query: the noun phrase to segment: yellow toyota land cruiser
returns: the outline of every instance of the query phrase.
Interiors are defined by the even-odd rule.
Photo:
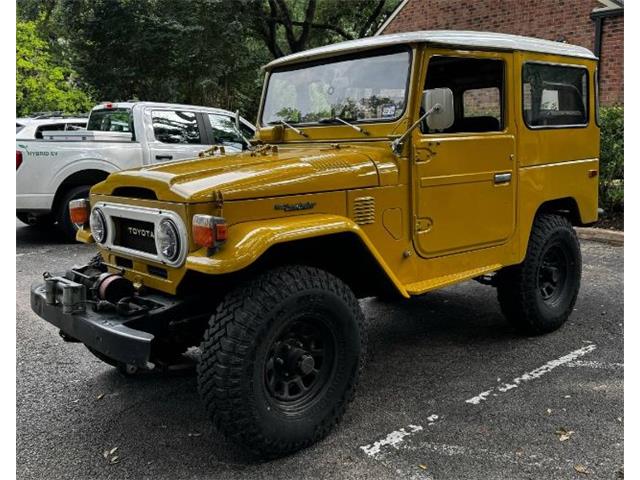
[[[43,282],[32,286],[31,301],[35,313],[59,328],[64,340],[81,342],[102,360],[131,374],[138,369],[170,368],[190,346],[200,346],[197,375],[200,394],[217,427],[227,436],[263,456],[272,457],[301,449],[324,437],[341,418],[354,394],[366,351],[366,322],[357,299],[368,296],[411,297],[473,278],[495,286],[504,316],[525,334],[542,334],[559,328],[571,314],[580,285],[582,253],[573,227],[597,221],[599,134],[597,115],[597,58],[583,47],[517,36],[479,32],[423,31],[348,41],[279,58],[268,64],[255,137],[246,151],[232,156],[215,147],[195,159],[115,173],[93,188],[89,199],[72,201],[69,208],[81,242],[96,242],[99,253],[89,264],[60,274],[45,274]]]

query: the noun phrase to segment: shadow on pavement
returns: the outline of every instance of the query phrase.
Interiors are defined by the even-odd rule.
[[[59,230],[54,226],[43,227],[29,226],[16,219],[16,244],[18,247],[25,248],[52,245],[58,245],[72,244],[65,240]]]

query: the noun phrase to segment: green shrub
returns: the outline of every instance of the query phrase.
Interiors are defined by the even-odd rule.
[[[624,208],[624,108],[620,106],[613,106],[609,107],[601,107],[600,112],[601,137],[600,172],[600,182],[599,186],[600,206],[604,209],[607,216],[612,216],[618,213],[622,213]]]

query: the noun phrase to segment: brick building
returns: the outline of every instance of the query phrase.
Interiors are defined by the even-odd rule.
[[[376,34],[421,30],[446,29],[485,31],[515,34],[571,43],[591,49],[600,59],[600,90],[601,104],[623,104],[623,66],[624,62],[623,47],[624,11],[623,0],[403,0]]]

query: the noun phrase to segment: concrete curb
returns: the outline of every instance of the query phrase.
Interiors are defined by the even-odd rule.
[[[624,231],[608,230],[599,228],[583,227],[576,227],[577,234],[580,239],[605,243],[616,246],[624,246]]]

